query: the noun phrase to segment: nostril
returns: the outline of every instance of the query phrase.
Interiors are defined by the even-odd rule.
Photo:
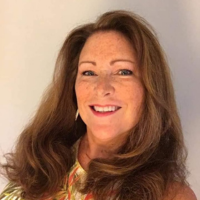
[[[114,93],[115,89],[113,85],[111,79],[110,81],[110,77],[105,77],[107,78],[100,78],[100,80],[96,82],[96,84],[94,88],[95,91],[98,96],[106,96],[110,95]]]

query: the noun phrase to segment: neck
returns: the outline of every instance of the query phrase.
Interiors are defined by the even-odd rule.
[[[81,140],[79,147],[78,156],[79,163],[80,163],[83,169],[87,171],[88,169],[89,164],[92,159],[99,158],[112,158],[114,152],[115,153],[116,153],[120,146],[125,142],[126,138],[122,137],[106,139],[102,140],[98,138],[97,139],[94,135],[87,131],[87,132],[83,137]]]
[[[114,152],[115,154],[118,149],[123,143],[124,139],[123,140],[120,138],[111,138],[102,140],[87,132],[84,136],[81,143],[82,143],[82,150],[89,159],[100,158],[110,158]]]

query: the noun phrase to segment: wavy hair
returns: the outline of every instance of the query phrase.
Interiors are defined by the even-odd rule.
[[[142,77],[143,85],[145,89],[145,93],[144,108],[138,123],[130,132],[126,143],[114,154],[112,159],[93,159],[90,163],[85,183],[80,189],[82,193],[87,193],[92,192],[95,200],[102,200],[106,198],[109,190],[115,188],[115,199],[124,200],[159,200],[164,197],[170,185],[176,182],[187,185],[185,163],[186,153],[182,133],[181,125],[177,110],[169,68],[163,51],[159,43],[155,32],[151,26],[141,17],[133,13],[126,11],[110,11],[100,16],[95,23],[91,23],[80,26],[74,29],[67,37],[59,53],[56,64],[53,80],[46,92],[36,114],[21,134],[19,138],[14,152],[6,155],[7,163],[2,166],[9,180],[21,186],[25,192],[26,199],[37,199],[42,196],[45,197],[54,195],[62,183],[64,178],[75,161],[73,154],[74,154],[72,146],[86,131],[86,126],[79,115],[77,121],[74,120],[77,108],[76,96],[74,87],[76,78],[79,56],[82,49],[87,39],[93,34],[100,31],[117,31],[123,34],[129,41],[136,53]]]

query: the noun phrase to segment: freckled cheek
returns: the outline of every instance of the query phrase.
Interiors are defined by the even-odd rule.
[[[125,95],[124,93],[124,98],[126,95],[127,99],[127,103],[128,101],[129,103],[132,107],[140,109],[139,108],[143,105],[144,99],[144,92],[143,88],[136,88],[133,90],[128,90],[128,93],[127,91]]]
[[[82,82],[77,82],[75,86],[75,90],[77,99],[79,101],[84,101],[85,98],[86,100],[89,96],[90,90],[91,92],[90,87],[91,87],[90,84]]]

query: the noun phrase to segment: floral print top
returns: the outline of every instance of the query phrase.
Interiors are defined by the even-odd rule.
[[[65,179],[64,183],[60,190],[56,195],[52,197],[47,199],[48,200],[93,200],[93,198],[92,194],[84,194],[80,193],[77,189],[76,183],[79,181],[80,184],[83,180],[84,181],[86,173],[78,161],[78,159],[76,159],[76,161],[74,165],[73,165]],[[0,196],[0,200],[24,200],[21,196],[22,192],[21,188],[15,184],[11,183],[9,183],[4,190]],[[74,145],[76,146],[76,150],[78,150],[79,142],[79,141]]]

